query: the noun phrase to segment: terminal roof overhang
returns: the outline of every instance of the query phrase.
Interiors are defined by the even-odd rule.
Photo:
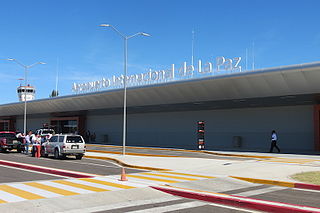
[[[128,113],[154,112],[169,111],[192,110],[220,109],[246,107],[259,107],[293,105],[312,104],[318,103],[320,91],[320,62],[312,63],[272,68],[222,75],[218,75],[188,80],[171,82],[167,83],[128,88],[127,93],[127,99]],[[28,114],[52,114],[62,112],[76,112],[83,111],[95,113],[120,113],[123,106],[123,89],[116,89],[91,93],[81,94],[45,99],[41,99],[28,102]],[[0,105],[0,116],[10,116],[23,115],[24,111],[24,102]]]

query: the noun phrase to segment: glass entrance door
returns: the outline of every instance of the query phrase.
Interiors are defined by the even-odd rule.
[[[56,132],[57,133],[67,133],[78,134],[78,120],[72,120],[74,119],[68,120],[69,119],[63,120],[65,119],[61,119],[57,120],[51,120],[51,124]]]
[[[0,131],[8,131],[9,130],[10,122],[9,120],[0,120]]]

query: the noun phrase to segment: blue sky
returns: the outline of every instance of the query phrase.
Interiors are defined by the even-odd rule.
[[[122,33],[129,35],[142,31],[149,33],[151,37],[136,37],[129,40],[128,47],[129,54],[128,63],[128,74],[145,72],[150,68],[156,70],[167,68],[172,64],[181,65],[184,61],[191,62],[191,53],[192,29],[195,33],[194,46],[194,56],[196,60],[211,61],[218,56],[224,56],[230,58],[241,56],[243,60],[241,66],[245,67],[246,48],[248,52],[248,69],[252,66],[252,45],[254,41],[255,63],[255,68],[263,68],[319,61],[320,57],[320,29],[319,25],[320,17],[320,1],[316,0],[227,0],[223,1],[209,0],[99,0],[34,0],[22,1],[14,0],[8,1],[0,0],[0,59],[14,58],[27,65],[40,61],[46,62],[46,65],[38,65],[30,69],[28,76],[28,81],[37,88],[37,98],[48,98],[51,92],[55,87],[56,71],[60,72],[59,77],[58,89],[61,95],[70,95],[73,82],[82,83],[123,73],[123,41],[112,29],[97,27],[102,23],[108,23],[118,28]],[[13,62],[0,60],[0,72],[2,91],[0,98],[0,104],[17,102],[16,88],[19,84],[18,78],[24,78],[24,70]]]

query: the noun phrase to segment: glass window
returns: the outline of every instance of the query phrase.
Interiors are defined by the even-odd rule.
[[[57,136],[53,136],[50,138],[50,142],[57,142]]]
[[[58,136],[58,142],[63,142],[64,141],[64,137],[66,136]]]
[[[0,137],[3,137],[11,139],[16,139],[16,135],[13,133],[0,133]]]
[[[67,138],[66,142],[69,143],[83,143],[82,138],[79,136],[67,136]]]
[[[42,134],[54,134],[54,130],[44,130],[43,129]]]

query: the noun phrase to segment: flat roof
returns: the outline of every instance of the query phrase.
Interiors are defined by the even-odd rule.
[[[317,101],[317,97],[320,92],[320,62],[310,63],[264,69],[220,75],[215,75],[192,79],[169,82],[150,85],[131,87],[127,87],[127,106],[132,109],[144,108],[146,109],[169,106],[170,110],[174,110],[180,106],[197,105],[196,109],[205,103],[212,103],[207,108],[216,108],[213,103],[225,103],[221,108],[230,108],[228,102],[233,103],[232,107],[246,106],[244,102],[250,102],[253,107],[255,102],[265,102],[265,105],[272,106],[272,102],[280,104],[312,104]],[[123,88],[81,94],[78,94],[28,101],[28,114],[67,112],[89,110],[110,110],[115,112],[123,106]],[[18,102],[0,105],[0,116],[7,116],[22,115],[24,112],[24,102]]]

